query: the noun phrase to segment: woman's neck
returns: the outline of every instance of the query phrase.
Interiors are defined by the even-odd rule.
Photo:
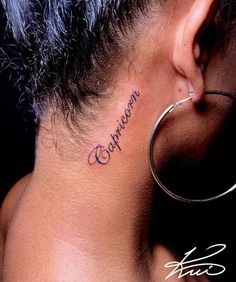
[[[27,236],[38,237],[38,244],[42,244],[42,249],[46,246],[52,253],[56,250],[56,260],[73,260],[82,256],[81,263],[81,271],[85,269],[87,264],[97,264],[98,268],[105,269],[108,264],[111,272],[121,268],[123,273],[129,273],[131,268],[135,274],[139,268],[139,275],[148,275],[148,267],[149,253],[148,249],[149,215],[152,196],[152,184],[145,180],[148,169],[144,164],[146,160],[140,160],[140,156],[128,156],[136,158],[142,165],[143,176],[136,169],[137,164],[129,161],[125,153],[117,154],[110,163],[105,166],[101,165],[89,166],[86,157],[91,144],[78,151],[78,159],[65,156],[60,148],[67,148],[69,152],[76,149],[75,144],[71,145],[69,134],[62,130],[53,133],[57,135],[63,131],[63,141],[56,146],[52,136],[46,135],[41,128],[38,135],[35,168],[32,178],[21,200],[17,214],[14,219],[10,237],[14,234],[13,229],[22,229],[27,230]],[[41,231],[35,235],[35,231],[39,226]],[[44,238],[54,242],[48,245]],[[142,268],[137,267],[142,259]],[[72,262],[69,267],[74,267]]]

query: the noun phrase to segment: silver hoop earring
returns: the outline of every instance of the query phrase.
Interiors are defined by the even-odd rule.
[[[189,97],[187,98],[182,100],[177,102],[177,103],[168,107],[160,117],[156,123],[153,129],[149,144],[148,156],[149,162],[149,166],[152,174],[156,182],[164,192],[168,194],[168,195],[176,200],[187,203],[199,203],[210,202],[221,198],[232,192],[236,189],[236,183],[230,188],[226,191],[213,197],[201,199],[192,199],[184,197],[181,196],[173,192],[164,185],[160,179],[154,167],[154,160],[153,155],[155,139],[159,132],[161,124],[166,117],[177,108],[181,107],[182,105],[191,101],[193,97]],[[235,100],[236,99],[236,95],[227,92],[215,90],[210,90],[212,91],[206,91],[205,94],[208,95],[219,95],[227,97]]]

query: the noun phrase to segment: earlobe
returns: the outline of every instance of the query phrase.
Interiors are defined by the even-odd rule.
[[[219,0],[195,0],[185,18],[180,24],[177,31],[176,36],[175,44],[173,54],[173,62],[176,69],[179,73],[187,79],[188,83],[188,89],[189,93],[194,93],[193,102],[199,102],[203,98],[204,90],[204,80],[202,70],[202,65],[198,63],[201,55],[201,48],[199,40],[199,34],[203,27],[211,22],[214,17],[214,14]]]

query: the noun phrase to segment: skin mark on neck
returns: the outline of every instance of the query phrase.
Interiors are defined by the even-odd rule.
[[[96,146],[94,148],[91,152],[88,157],[88,164],[92,166],[97,164],[100,165],[107,165],[110,161],[113,153],[117,150],[121,151],[120,140],[124,133],[128,125],[131,118],[132,118],[132,114],[135,106],[141,94],[137,91],[133,91],[131,95],[130,96],[129,101],[121,117],[117,122],[116,131],[112,134],[110,134],[110,139],[111,137],[109,144],[106,146],[99,144]]]

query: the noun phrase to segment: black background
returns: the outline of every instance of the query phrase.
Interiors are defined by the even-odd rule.
[[[19,93],[10,86],[10,85],[7,73],[0,75],[0,159],[1,163],[0,170],[0,187],[1,191],[0,200],[2,201],[8,191],[16,181],[33,170],[34,160],[34,142],[35,136],[34,115],[22,108],[24,106],[19,103]]]

